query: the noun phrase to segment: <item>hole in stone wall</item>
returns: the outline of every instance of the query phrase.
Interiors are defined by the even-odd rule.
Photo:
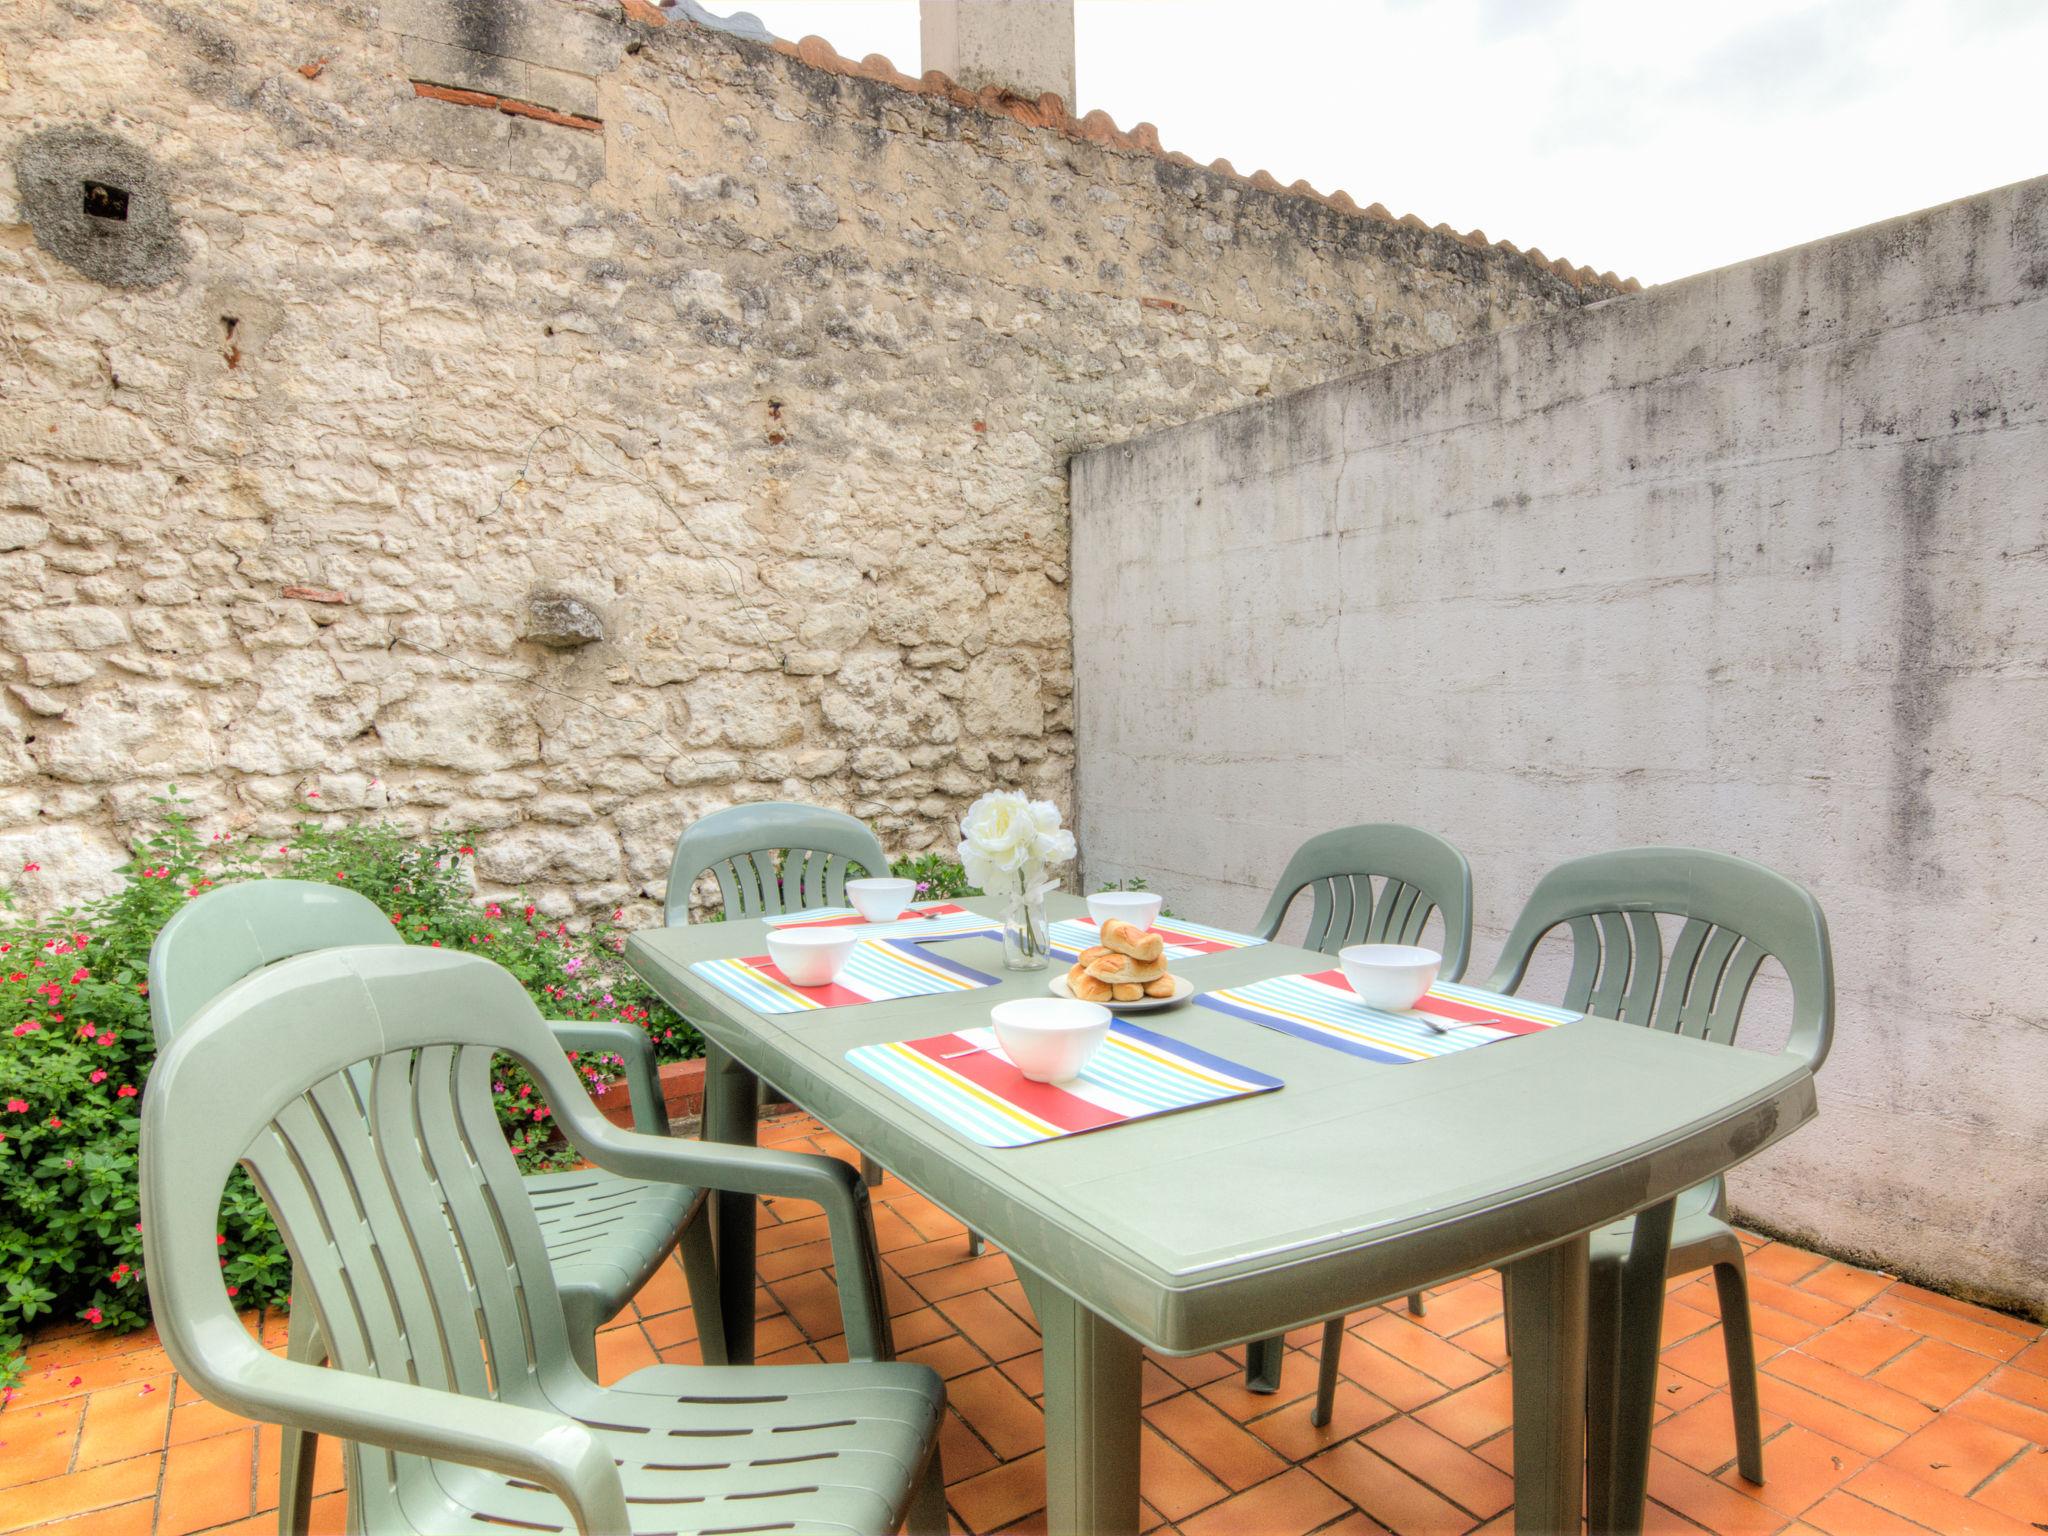
[[[238,317],[223,315],[221,319],[224,335],[224,360],[230,369],[238,368],[242,356],[239,346],[234,339],[240,322]]]
[[[83,192],[83,211],[89,216],[114,221],[127,221],[130,194],[124,188],[86,179],[82,184]]]

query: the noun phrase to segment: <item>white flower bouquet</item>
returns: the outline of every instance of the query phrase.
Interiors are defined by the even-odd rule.
[[[1014,969],[1040,969],[1047,965],[1049,949],[1043,897],[1057,882],[1047,877],[1050,866],[1072,860],[1077,849],[1072,833],[1061,827],[1059,810],[1049,801],[1031,801],[1015,791],[996,791],[981,796],[962,817],[958,857],[968,879],[989,894],[1005,898],[1004,929],[1007,964]]]

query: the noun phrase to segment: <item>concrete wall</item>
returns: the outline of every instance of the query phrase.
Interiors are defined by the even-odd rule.
[[[1072,470],[1080,833],[1090,879],[1143,872],[1190,916],[1249,921],[1294,844],[1327,825],[1384,818],[1436,828],[1464,847],[1476,870],[1482,977],[1524,893],[1557,860],[1620,844],[1690,842],[1755,857],[1809,884],[1832,921],[1840,980],[1838,1044],[1822,1078],[1822,1120],[1736,1178],[1738,1204],[1760,1222],[1954,1286],[2048,1311],[2048,944],[2040,943],[2048,822],[2048,179],[1996,192],[1078,457]],[[1772,1046],[1784,995],[1764,990],[1756,1042]]]
[[[992,782],[1070,794],[1066,454],[1578,304],[1599,280],[1513,252],[1171,159],[1144,133],[841,59],[827,46],[748,43],[615,0],[386,0],[378,7],[261,0],[110,0],[0,7],[0,419],[0,866],[34,908],[99,889],[174,781],[214,831],[282,831],[307,807],[477,832],[482,874],[564,911],[658,896],[677,830],[710,807],[771,797],[824,801],[869,818],[894,853],[928,846]],[[132,193],[123,220],[81,210],[85,181]],[[566,627],[534,599],[560,593],[588,608]]]

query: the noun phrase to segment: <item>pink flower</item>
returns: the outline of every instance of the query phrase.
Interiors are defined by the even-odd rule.
[[[113,1046],[115,1037],[109,1032],[103,1032],[96,1037],[95,1043],[102,1048]]]
[[[117,1285],[124,1283],[130,1271],[130,1267],[125,1261],[118,1264],[110,1275],[110,1281]]]
[[[30,873],[39,872],[41,867],[39,864],[32,862],[25,862],[23,866],[23,873]]]
[[[96,1085],[106,1080],[108,1075],[104,1069],[94,1069],[89,1075],[89,1081]]]
[[[70,979],[73,984],[81,983],[88,979],[89,975],[89,971],[85,968],[81,967],[73,973]]]
[[[102,1310],[95,1306],[87,1308],[83,1314],[86,1321],[94,1325],[100,1324],[103,1320]]]
[[[9,1098],[6,1107],[9,1113],[25,1113],[29,1106],[25,1100],[18,1098]]]
[[[21,1037],[40,1031],[40,1024],[25,1021],[15,1025],[11,1033],[15,1037]]]
[[[136,1096],[139,1091],[134,1085],[122,1085],[117,1090],[116,1098],[127,1098]]]
[[[97,1028],[94,1024],[87,1022],[78,1027],[77,1033],[80,1038],[90,1039],[95,1035]]]

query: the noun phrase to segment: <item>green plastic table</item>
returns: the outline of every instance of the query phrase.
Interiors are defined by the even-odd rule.
[[[1058,1533],[1137,1532],[1141,1349],[1186,1356],[1261,1339],[1492,1265],[1511,1271],[1517,1530],[1578,1530],[1582,1501],[1588,1231],[1642,1212],[1623,1288],[1625,1342],[1616,1441],[1640,1465],[1647,1453],[1672,1197],[1787,1135],[1815,1114],[1812,1075],[1804,1064],[1596,1019],[1400,1067],[1375,1064],[1193,1004],[1144,1015],[1145,1025],[1284,1080],[1279,1091],[1015,1149],[974,1146],[844,1061],[847,1049],[981,1025],[996,1001],[1042,994],[1057,971],[1006,973],[996,939],[937,940],[937,952],[1004,979],[994,988],[789,1014],[759,1015],[687,970],[697,960],[765,952],[765,925],[758,920],[641,931],[627,942],[628,962],[708,1037],[706,1138],[752,1142],[760,1076],[970,1228],[1012,1257],[1043,1331],[1049,1528]],[[719,1194],[716,1226],[729,1358],[752,1360],[755,1214],[750,1196]],[[1200,990],[1330,967],[1327,955],[1271,943],[1174,962]],[[1633,1466],[1615,1506],[1618,1530],[1639,1526],[1643,1466]],[[1052,918],[1084,913],[1079,898],[1053,897]]]

